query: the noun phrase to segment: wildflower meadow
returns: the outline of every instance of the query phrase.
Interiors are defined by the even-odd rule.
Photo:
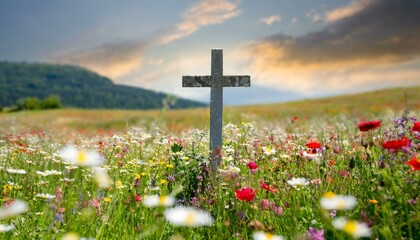
[[[2,131],[0,137],[0,239],[309,239],[313,240],[365,238],[372,239],[420,239],[419,170],[420,123],[413,113],[406,111],[398,117],[388,116],[374,119],[340,118],[327,122],[306,122],[296,117],[281,125],[264,125],[253,123],[225,124],[223,130],[223,148],[216,153],[222,158],[218,170],[210,167],[209,137],[207,129],[190,129],[175,134],[155,128],[148,130],[132,126],[122,133],[111,135],[86,136],[48,128],[35,131]]]

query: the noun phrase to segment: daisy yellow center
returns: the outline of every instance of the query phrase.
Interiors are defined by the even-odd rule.
[[[193,226],[196,220],[196,216],[193,212],[189,212],[191,213],[188,213],[185,219],[184,223],[189,226]]]
[[[79,153],[78,151],[77,158],[77,162],[82,163],[86,161],[87,157],[87,156],[86,152],[82,151],[80,151]]]
[[[116,182],[117,187],[122,187],[122,180],[121,182],[120,180]]]
[[[354,235],[357,231],[357,223],[354,221],[349,221],[344,225],[343,229],[344,231],[352,235]]]
[[[160,196],[159,199],[159,203],[160,205],[164,205],[166,201],[166,196]]]
[[[325,193],[324,193],[323,197],[326,198],[333,198],[337,195],[332,192],[327,192]]]
[[[346,206],[345,202],[343,201],[338,201],[337,204],[337,209],[344,209]]]
[[[274,235],[270,233],[266,233],[266,239],[274,239]]]

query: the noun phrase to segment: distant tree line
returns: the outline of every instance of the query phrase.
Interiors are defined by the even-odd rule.
[[[20,109],[42,109],[49,104],[48,102],[42,103],[52,95],[59,96],[60,102],[63,107],[87,108],[125,109],[154,109],[203,107],[208,105],[202,103],[174,97],[166,94],[141,88],[114,84],[111,80],[86,69],[74,66],[49,64],[0,62],[0,106],[7,107],[16,106]]]
[[[61,101],[59,96],[55,95],[51,95],[41,100],[36,97],[32,97],[22,98],[18,99],[15,106],[11,109],[12,111],[29,110],[36,110],[53,109],[57,109],[62,107]]]

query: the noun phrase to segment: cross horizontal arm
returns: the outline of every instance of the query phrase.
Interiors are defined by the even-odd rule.
[[[182,86],[185,87],[211,87],[211,76],[183,76],[182,79]],[[223,79],[223,87],[250,87],[250,76],[246,75],[240,76],[242,75],[237,75],[239,76],[224,76]]]

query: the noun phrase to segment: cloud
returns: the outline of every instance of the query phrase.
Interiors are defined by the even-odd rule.
[[[83,66],[94,71],[111,78],[116,78],[121,77],[135,70],[140,70],[142,58],[149,45],[147,42],[141,41],[118,41],[120,42],[107,43],[92,49],[59,57],[58,62]]]
[[[340,8],[334,10],[327,13],[326,16],[326,21],[329,22],[334,22],[345,18],[350,17],[356,14],[367,7],[375,1],[371,0],[353,0],[350,4],[350,5]]]
[[[312,9],[305,15],[313,21],[311,22],[317,22],[321,20],[322,18],[320,14],[314,9]]]
[[[80,52],[63,54],[55,59],[60,63],[73,64],[82,66],[97,72],[120,82],[131,75],[134,71],[137,73],[141,71],[143,65],[147,64],[158,65],[163,63],[162,59],[150,59],[145,62],[141,62],[147,50],[163,45],[190,35],[200,29],[201,27],[209,25],[220,24],[229,19],[239,15],[241,11],[238,8],[239,1],[234,2],[230,2],[226,0],[203,0],[193,5],[183,13],[183,20],[179,23],[175,25],[175,29],[167,33],[160,37],[157,37],[148,41],[140,40],[128,40],[106,43],[95,48]]]
[[[202,27],[210,25],[220,24],[231,18],[238,16],[241,12],[238,8],[238,1],[234,3],[226,0],[203,0],[198,3],[191,6],[188,10],[183,13],[183,20],[175,26],[175,29],[169,33],[165,35],[159,40],[160,44],[164,45],[179,39],[183,38],[192,34]]]
[[[265,18],[261,18],[260,21],[261,22],[265,23],[267,25],[271,25],[275,22],[277,22],[281,21],[281,17],[278,15],[272,15],[274,16],[270,16]]]
[[[384,86],[407,85],[420,84],[420,15],[420,2],[413,0],[398,1],[390,0],[372,0],[366,1],[352,2],[350,5],[330,12],[330,21],[323,29],[300,36],[289,36],[280,33],[261,40],[250,43],[244,51],[244,57],[250,61],[248,68],[258,83],[272,85],[284,89],[288,89],[301,92],[308,95],[361,87],[359,90]]]
[[[300,37],[296,37],[278,34],[252,44],[248,47],[268,64],[280,67],[315,68],[319,67],[323,68],[327,67],[334,68],[338,66],[357,66],[383,64],[408,61],[420,56],[420,4],[413,0],[400,1],[384,0],[377,0],[351,17],[346,18],[329,25],[320,31],[309,33]]]

